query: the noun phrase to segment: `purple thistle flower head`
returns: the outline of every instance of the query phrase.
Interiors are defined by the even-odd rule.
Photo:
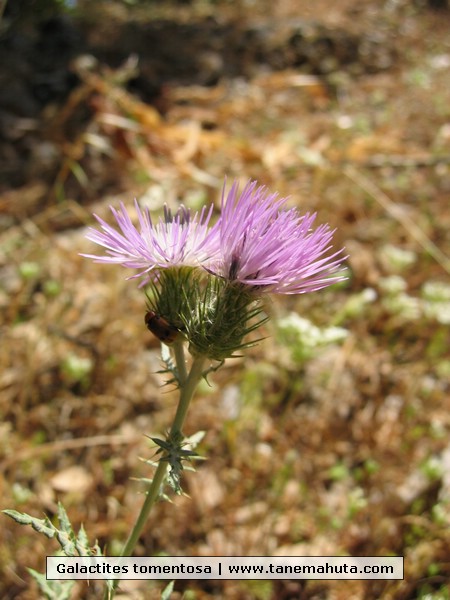
[[[140,269],[140,272],[130,278],[142,276],[152,271],[156,273],[162,269],[185,266],[198,267],[218,253],[218,238],[215,228],[209,228],[208,224],[213,210],[212,204],[208,211],[205,207],[192,217],[189,210],[181,206],[174,216],[166,206],[164,210],[164,217],[154,224],[147,209],[142,210],[135,200],[135,207],[139,222],[139,229],[134,225],[125,207],[122,203],[119,210],[110,207],[120,231],[111,226],[98,216],[94,215],[100,225],[100,230],[90,227],[86,238],[106,248],[106,256],[81,254],[100,263],[119,264],[127,268]],[[146,277],[142,284],[147,283],[151,277]]]
[[[296,209],[282,210],[287,199],[268,192],[264,186],[258,186],[256,181],[249,181],[240,195],[237,182],[234,182],[225,201],[225,187],[222,196],[222,214],[217,224],[220,241],[220,257],[208,263],[208,270],[221,277],[253,288],[258,293],[296,294],[315,291],[346,278],[339,269],[344,258],[342,250],[329,254],[333,232],[328,225],[320,225],[317,229],[311,230],[316,214],[300,215]]]

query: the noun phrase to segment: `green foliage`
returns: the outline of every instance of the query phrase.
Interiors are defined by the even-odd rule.
[[[46,296],[49,297],[54,297],[58,295],[61,291],[62,290],[62,286],[60,282],[52,279],[50,279],[43,282],[43,290]]]
[[[348,497],[347,518],[351,519],[363,509],[367,506],[368,502],[365,496],[364,491],[361,487],[356,487],[350,491]]]
[[[165,461],[169,464],[169,469],[168,480],[175,493],[182,494],[181,483],[181,475],[184,468],[183,462],[190,461],[195,458],[199,459],[200,457],[195,451],[184,448],[188,445],[196,444],[203,436],[201,433],[186,440],[179,432],[172,435],[168,434],[166,440],[164,440],[154,437],[149,438],[159,447],[156,454],[162,454],[160,460]]]
[[[90,380],[90,375],[93,369],[93,363],[92,358],[82,357],[74,353],[68,353],[61,365],[62,374],[69,385],[81,384],[83,388],[88,388]]]
[[[28,501],[33,495],[29,488],[24,486],[17,482],[12,485],[11,490],[13,494],[14,501],[18,504]]]
[[[424,584],[419,588],[418,593],[417,600],[450,600],[450,592],[448,587],[446,584],[442,585],[439,589],[435,589],[428,584]]]
[[[19,272],[23,279],[28,280],[34,280],[40,275],[41,269],[40,265],[38,263],[30,261],[25,261],[19,264]]]
[[[387,268],[392,272],[401,272],[414,265],[417,261],[417,255],[415,252],[398,247],[388,243],[381,248],[380,257]]]
[[[346,479],[350,476],[350,472],[345,464],[339,462],[334,465],[328,470],[328,476],[331,480],[336,481],[341,481]]]
[[[431,481],[435,481],[440,480],[444,472],[444,468],[441,460],[435,456],[431,456],[422,463],[420,467],[423,474]]]
[[[369,458],[359,467],[355,468],[353,471],[353,476],[356,481],[364,481],[368,477],[378,472],[380,468],[380,464],[376,461],[370,458]]]
[[[242,582],[242,587],[248,590],[248,591],[255,600],[270,600],[273,596],[273,581],[267,580],[251,580]]]
[[[171,581],[164,589],[161,594],[161,600],[170,600],[171,595],[173,591],[174,585],[174,581]]]
[[[165,385],[174,385],[178,388],[180,385],[180,381],[178,371],[175,362],[169,349],[165,344],[161,344],[161,359],[163,363],[164,368],[156,372],[162,374],[168,374],[172,377],[165,382]]]
[[[38,584],[39,588],[48,600],[70,600],[72,591],[76,581],[70,581],[47,580],[45,574],[39,573],[33,569],[29,568],[28,571]]]
[[[428,281],[422,286],[420,298],[407,294],[407,281],[399,275],[391,275],[379,280],[379,286],[382,292],[381,301],[384,308],[389,314],[399,316],[405,321],[418,321],[422,319],[447,326],[450,322],[450,287],[447,283]],[[440,356],[443,350],[440,331],[433,340],[431,352]]]
[[[277,329],[277,337],[278,341],[290,350],[292,359],[296,363],[302,364],[316,355],[318,350],[322,347],[342,342],[348,336],[348,331],[340,327],[331,327],[319,328],[306,318],[300,316],[296,313],[290,313],[289,315],[281,319],[276,323]]]
[[[75,556],[102,556],[101,550],[97,543],[92,548],[89,544],[89,541],[85,530],[82,525],[77,535],[75,533],[63,504],[58,503],[58,510],[57,517],[60,527],[56,527],[46,515],[43,520],[29,516],[31,515],[13,510],[3,510],[2,512],[20,524],[29,525],[36,531],[43,534],[50,539],[56,539],[59,543],[61,550],[61,554],[68,557]],[[45,575],[39,573],[32,569],[28,569],[30,573],[37,582],[43,594],[50,600],[69,600],[74,581],[65,581],[63,582],[47,580]],[[111,582],[106,582],[110,586]]]
[[[30,516],[30,515],[13,510],[3,510],[3,513],[10,517],[18,523],[25,525],[31,525],[33,529],[51,539],[56,538],[60,545],[62,551],[65,556],[101,556],[101,551],[97,544],[92,548],[90,547],[86,533],[82,525],[77,535],[75,534],[64,506],[58,502],[58,519],[60,528],[56,527],[46,515],[43,519],[38,519]]]
[[[45,519],[37,519],[32,517],[25,513],[21,513],[14,510],[9,510],[8,509],[1,511],[5,514],[10,517],[18,523],[25,525],[31,525],[35,531],[39,533],[43,533],[47,537],[51,539],[55,536],[56,530],[47,516]]]
[[[373,288],[365,288],[362,292],[351,295],[339,311],[334,318],[334,324],[341,324],[345,319],[354,318],[364,315],[367,311],[367,306],[373,303],[377,299],[377,294]]]

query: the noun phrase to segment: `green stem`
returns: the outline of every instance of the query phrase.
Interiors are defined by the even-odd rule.
[[[184,384],[188,376],[186,368],[186,362],[184,352],[184,345],[183,341],[176,340],[173,346],[176,364],[178,376],[178,381],[181,389]]]
[[[186,378],[183,383],[180,383],[180,399],[172,426],[170,432],[170,438],[176,433],[181,433],[183,425],[190,402],[197,386],[203,374],[204,370],[205,357],[201,356],[194,359],[189,374]]]
[[[169,437],[171,437],[176,433],[181,433],[182,427],[186,417],[188,407],[198,383],[202,377],[205,360],[204,356],[195,358],[188,375],[187,374],[183,348],[175,347],[175,354],[180,382],[180,398],[175,416],[170,431]],[[145,500],[135,524],[123,549],[120,557],[126,557],[131,556],[142,532],[151,510],[158,498],[160,494],[161,487],[164,481],[168,465],[167,461],[160,460],[154,476],[148,487]],[[106,588],[104,596],[105,600],[111,600],[113,599],[120,580],[113,580],[112,589]]]

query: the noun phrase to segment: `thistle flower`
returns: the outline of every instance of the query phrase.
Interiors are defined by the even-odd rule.
[[[225,187],[222,196],[222,212],[217,226],[220,239],[220,257],[210,261],[207,267],[209,271],[222,278],[248,286],[258,293],[296,294],[314,291],[345,279],[339,268],[344,258],[341,250],[328,254],[334,231],[327,225],[321,225],[312,231],[316,215],[308,213],[302,216],[295,208],[282,211],[286,202],[286,198],[279,198],[276,193],[270,194],[264,186],[257,187],[257,181],[249,181],[240,195],[237,182],[233,183],[225,201]]]
[[[139,230],[133,224],[125,206],[121,203],[119,211],[110,207],[119,227],[119,231],[94,214],[102,229],[89,228],[86,238],[106,248],[106,256],[81,254],[85,257],[92,258],[99,263],[119,264],[125,267],[141,270],[130,278],[139,277],[153,271],[158,271],[172,267],[197,267],[218,253],[218,239],[215,228],[208,227],[213,207],[203,209],[192,217],[189,210],[182,206],[174,216],[166,206],[164,210],[164,217],[154,224],[147,209],[142,210],[135,200],[135,207],[139,222]],[[147,283],[151,277],[147,276],[143,282]]]

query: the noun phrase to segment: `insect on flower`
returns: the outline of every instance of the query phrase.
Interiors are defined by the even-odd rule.
[[[173,343],[179,334],[179,330],[175,326],[170,324],[167,320],[150,309],[145,316],[145,323],[148,329],[162,342],[168,345]]]

